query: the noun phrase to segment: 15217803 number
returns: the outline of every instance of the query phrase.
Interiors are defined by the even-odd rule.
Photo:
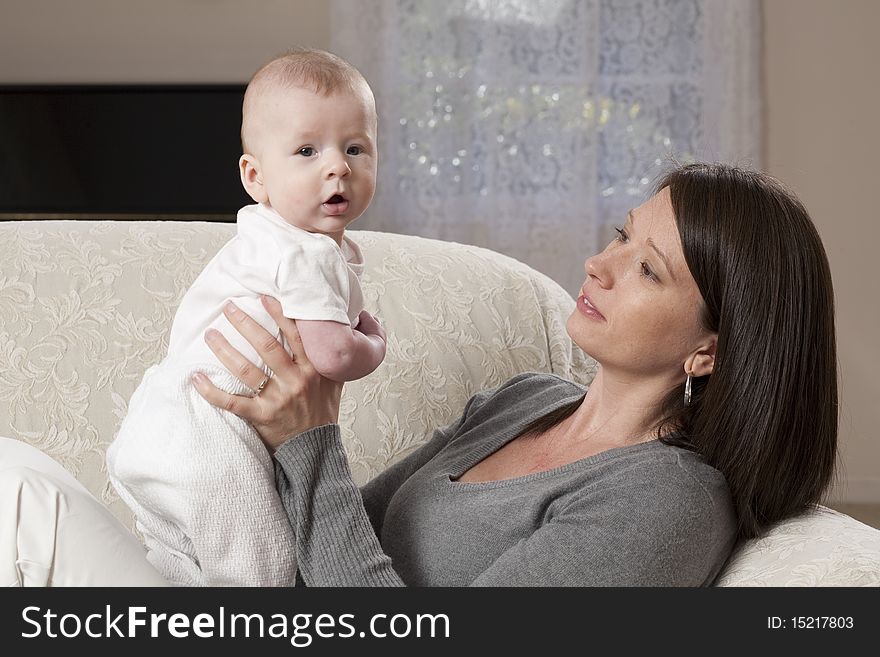
[[[848,629],[853,627],[853,617],[817,616],[813,617],[809,616],[792,616],[790,620],[793,628],[798,629]]]

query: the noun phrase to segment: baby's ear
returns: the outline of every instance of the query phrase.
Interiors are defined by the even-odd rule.
[[[245,190],[254,201],[258,203],[264,203],[269,199],[262,178],[261,168],[259,162],[256,157],[250,154],[243,154],[239,161],[240,175],[241,181]]]

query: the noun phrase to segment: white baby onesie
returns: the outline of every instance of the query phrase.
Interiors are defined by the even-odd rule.
[[[287,518],[276,491],[272,459],[249,423],[204,401],[190,381],[195,371],[205,372],[214,384],[229,392],[248,395],[251,391],[226,370],[203,341],[206,329],[217,328],[235,348],[261,368],[264,364],[255,351],[227,321],[222,310],[229,299],[280,339],[280,330],[260,303],[259,294],[277,297],[287,318],[335,321],[356,327],[364,301],[359,279],[364,267],[360,248],[346,236],[341,247],[329,236],[309,233],[286,223],[275,211],[261,204],[242,207],[237,216],[237,235],[219,250],[185,294],[173,320],[167,357],[159,364],[148,369],[131,399],[127,415],[107,453],[108,472],[113,485],[136,516],[138,530],[143,534],[150,562],[173,584],[196,586],[281,586],[295,583],[294,541]]]

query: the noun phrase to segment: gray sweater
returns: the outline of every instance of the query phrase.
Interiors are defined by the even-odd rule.
[[[276,482],[296,538],[296,556],[301,577],[309,586],[627,586],[708,586],[714,581],[734,545],[736,527],[735,515],[725,477],[692,452],[653,441],[613,449],[546,471],[501,481],[468,483],[454,481],[468,469],[521,433],[523,428],[538,417],[581,396],[584,388],[550,374],[523,374],[495,389],[478,393],[468,403],[460,419],[435,433],[430,441],[359,489],[352,480],[337,424],[318,427],[286,441],[277,451]]]

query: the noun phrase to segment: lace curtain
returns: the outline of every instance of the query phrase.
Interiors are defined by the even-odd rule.
[[[518,259],[549,275],[574,295],[583,281],[583,259],[603,247],[628,210],[642,202],[655,178],[671,161],[724,160],[758,167],[762,140],[760,96],[760,4],[756,0],[361,0],[331,0],[331,49],[358,67],[372,84],[380,113],[380,171],[376,198],[356,227],[438,238],[488,247]]]

